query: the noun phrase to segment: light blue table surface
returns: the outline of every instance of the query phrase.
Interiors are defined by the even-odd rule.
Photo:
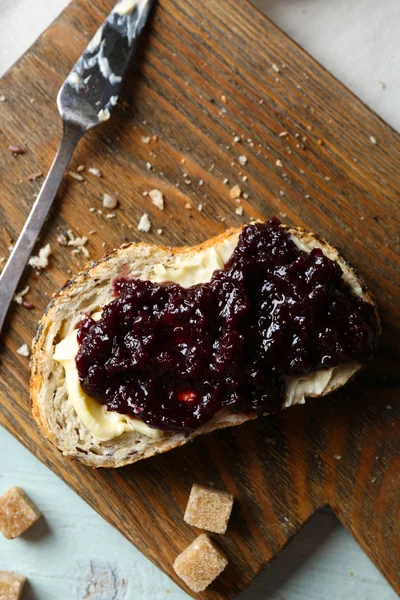
[[[0,570],[14,570],[29,577],[29,586],[22,600],[183,600],[189,597],[154,566],[119,533],[109,525],[82,500],[5,431],[0,428],[0,494],[13,485],[21,485],[45,516],[22,537],[12,541],[0,537]],[[317,514],[294,540],[250,587],[240,596],[240,600],[394,600],[397,596],[344,529],[330,510],[326,509]]]
[[[0,537],[0,570],[15,570],[27,576],[29,581],[22,600],[183,600],[188,597],[64,484],[6,432],[0,428],[0,494],[12,485],[21,485],[45,515],[26,535],[12,542]],[[253,0],[261,9],[393,126],[400,130],[400,46],[398,42],[400,26],[400,0]],[[294,540],[239,599],[245,600],[394,600],[397,596],[330,511],[326,509],[317,514]],[[67,4],[69,0],[0,0],[0,75],[16,60]]]

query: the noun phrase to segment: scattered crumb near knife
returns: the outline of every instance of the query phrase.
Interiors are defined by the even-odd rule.
[[[85,181],[83,176],[76,172],[72,171],[68,171],[68,175],[72,178],[80,182],[81,182]]]
[[[48,259],[52,252],[50,244],[47,244],[40,249],[37,256],[32,256],[29,260],[29,265],[39,271],[45,269],[49,263]]]
[[[97,168],[93,168],[93,167],[88,169],[88,173],[89,173],[99,178],[103,177],[101,171]]]
[[[28,284],[24,289],[14,295],[13,299],[17,304],[22,305],[24,301],[24,295],[25,297],[28,293],[30,289],[30,287]]]
[[[35,181],[40,178],[43,177],[43,172],[41,171],[37,171],[29,175],[27,179],[30,181]]]

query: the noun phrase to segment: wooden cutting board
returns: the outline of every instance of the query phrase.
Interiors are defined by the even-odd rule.
[[[172,565],[175,556],[193,540],[197,532],[181,519],[193,481],[233,491],[237,501],[228,534],[217,539],[231,559],[228,569],[201,598],[217,600],[233,598],[277,554],[317,509],[328,503],[393,586],[400,593],[400,393],[399,247],[400,137],[245,0],[159,0],[136,66],[131,72],[112,120],[82,140],[70,166],[75,171],[80,164],[102,170],[102,179],[83,171],[83,183],[67,176],[37,248],[49,242],[53,250],[49,268],[37,277],[28,268],[20,287],[30,284],[27,299],[35,309],[13,305],[1,343],[0,388],[0,422],[145,554],[175,580]],[[235,429],[216,433],[175,451],[120,470],[91,470],[68,461],[41,438],[31,418],[28,391],[28,360],[15,351],[34,336],[36,324],[52,295],[87,259],[57,245],[56,235],[67,229],[90,238],[87,247],[93,259],[128,239],[178,245],[196,243],[233,225],[276,214],[286,223],[307,227],[333,241],[364,276],[377,297],[384,326],[379,355],[358,378],[338,394]],[[7,256],[7,248],[18,236],[43,179],[30,177],[47,172],[61,135],[55,100],[62,81],[113,4],[113,0],[77,1],[73,3],[0,82],[0,91],[8,100],[0,104],[0,255]],[[114,220],[101,213],[103,192],[118,194],[119,204]],[[243,217],[238,216],[228,190],[238,183],[247,196]],[[142,193],[154,188],[164,191],[166,210],[160,213]],[[135,229],[143,211],[149,213],[153,230],[142,235]],[[26,154],[12,158],[7,146],[18,143],[26,147]],[[240,154],[249,158],[245,167],[237,165]],[[154,135],[149,145],[142,139]]]

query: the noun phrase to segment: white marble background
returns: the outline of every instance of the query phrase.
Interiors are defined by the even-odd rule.
[[[29,577],[30,583],[24,594],[24,600],[181,600],[188,597],[103,520],[6,432],[0,428],[0,494],[15,483],[23,486],[46,515],[28,534],[12,543],[0,538],[0,569],[16,570]],[[258,7],[392,126],[400,131],[400,0],[254,0]],[[241,600],[378,600],[394,600],[397,596],[338,522],[329,510],[317,514],[293,542],[242,596]],[[8,69],[67,4],[69,0],[0,0],[0,75]]]

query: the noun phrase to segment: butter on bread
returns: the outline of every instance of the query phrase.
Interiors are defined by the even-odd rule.
[[[91,314],[99,310],[113,299],[112,290],[112,280],[123,273],[133,278],[150,279],[154,281],[167,281],[178,263],[192,264],[193,268],[201,261],[204,252],[215,254],[214,268],[220,268],[221,256],[225,263],[229,258],[233,241],[235,246],[241,229],[232,229],[195,247],[170,248],[140,243],[125,244],[94,264],[67,283],[50,304],[40,324],[38,333],[33,345],[31,379],[31,398],[34,416],[43,433],[63,454],[93,467],[120,467],[183,445],[197,436],[221,428],[237,425],[257,417],[248,413],[231,413],[226,410],[220,411],[209,421],[192,432],[164,432],[159,436],[150,437],[139,430],[133,429],[106,441],[99,441],[89,428],[84,425],[73,405],[69,400],[64,367],[53,358],[56,345],[74,331],[82,314]],[[345,384],[363,365],[356,363],[349,363],[327,371],[317,371],[310,376],[288,382],[284,406],[300,403],[307,397],[324,396]],[[356,294],[373,305],[371,297],[362,281],[340,255],[335,248],[314,234],[300,229],[287,229],[297,245],[307,251],[317,247],[321,248],[325,255],[339,264],[344,278]],[[184,285],[192,285],[194,272],[189,269],[185,274]]]

